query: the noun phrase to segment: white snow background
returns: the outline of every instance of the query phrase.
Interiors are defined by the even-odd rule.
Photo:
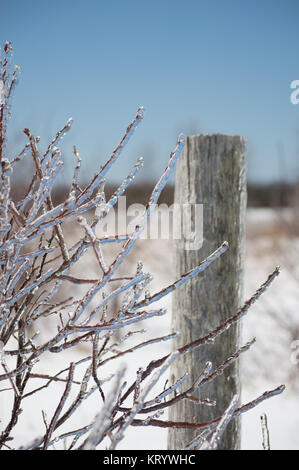
[[[247,232],[245,278],[246,298],[249,298],[277,265],[281,265],[281,273],[268,290],[250,309],[243,322],[243,343],[255,336],[257,340],[251,349],[243,355],[241,363],[242,393],[242,404],[265,392],[283,383],[287,386],[283,394],[266,401],[242,416],[242,449],[262,449],[262,440],[260,416],[263,412],[267,413],[271,449],[299,449],[299,395],[299,367],[294,360],[294,351],[291,346],[293,341],[299,338],[299,272],[298,267],[299,239],[291,236],[288,231],[284,231],[281,213],[268,209],[248,209],[247,214]],[[52,383],[49,387],[24,401],[23,411],[13,434],[14,440],[9,444],[15,447],[25,445],[44,431],[41,410],[45,410],[49,421],[60,399],[61,394],[65,387],[64,383]],[[168,240],[139,240],[123,269],[135,271],[137,261],[142,260],[144,264],[144,271],[149,272],[155,277],[149,289],[152,294],[174,280],[172,261],[173,257],[172,242]],[[108,362],[104,367],[99,369],[99,378],[103,379],[116,371],[121,362],[127,364],[126,379],[130,384],[136,377],[136,371],[141,366],[145,367],[152,359],[160,357],[171,350],[171,340],[142,348],[116,361]],[[167,430],[149,427],[130,427],[117,449],[167,449]],[[167,315],[160,317],[156,317],[140,324],[133,325],[132,330],[147,329],[145,333],[137,333],[125,346],[137,344],[147,339],[170,333],[171,305],[171,294],[160,301],[159,305],[167,308]],[[71,361],[76,361],[82,353],[91,354],[91,343],[87,343],[82,346],[83,350],[75,352],[71,349],[59,354],[47,354],[35,367],[34,372],[51,374],[60,370]],[[102,406],[102,400],[97,389],[84,404],[79,407],[72,417],[72,421],[62,426],[57,435],[83,426],[92,421]],[[10,414],[11,404],[8,393],[3,391],[0,395],[0,415],[4,417],[0,427],[2,428]],[[90,258],[85,259],[78,269],[84,269],[84,277],[94,276],[96,266],[90,252]],[[39,326],[43,336],[51,326],[52,318],[50,317]],[[150,396],[162,389],[167,376],[166,372]],[[81,375],[85,364],[75,369],[75,379]],[[71,284],[66,284],[72,296],[78,287]],[[39,379],[32,379],[35,387],[45,383]],[[65,405],[65,410],[78,390],[74,388],[74,392]],[[110,382],[102,386],[106,394],[109,390]],[[55,448],[63,448],[62,440]],[[167,412],[160,418],[167,419]],[[284,216],[288,216],[285,210]]]

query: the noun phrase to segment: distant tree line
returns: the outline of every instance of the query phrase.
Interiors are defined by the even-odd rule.
[[[276,182],[267,184],[259,184],[249,183],[247,188],[248,194],[248,207],[282,207],[293,206],[298,201],[299,191],[299,183]],[[137,181],[134,186],[126,192],[127,202],[127,206],[133,203],[138,203],[145,204],[152,190],[153,184],[149,182],[143,182],[139,185]],[[171,205],[174,199],[174,185],[167,185],[161,194],[159,204],[164,203]],[[64,200],[68,190],[67,186],[60,185],[54,189],[53,196],[53,201],[55,205],[60,203]],[[13,199],[18,201],[24,189],[19,180],[12,188],[13,194]],[[107,192],[111,196],[117,187],[111,184],[106,186]]]

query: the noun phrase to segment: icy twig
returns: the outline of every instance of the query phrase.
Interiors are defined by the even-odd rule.
[[[81,193],[77,198],[77,202],[82,203],[85,199],[91,195],[93,191],[98,185],[100,180],[103,179],[108,171],[118,158],[121,152],[125,146],[128,142],[133,133],[142,120],[144,115],[144,110],[142,106],[137,111],[135,118],[127,128],[125,133],[119,145],[115,149],[110,157],[105,164],[101,167],[99,172],[96,174],[92,180]]]
[[[147,306],[154,302],[158,301],[162,298],[170,293],[177,288],[181,286],[190,279],[197,275],[203,271],[213,262],[221,256],[228,248],[228,243],[224,242],[216,251],[209,256],[196,267],[191,270],[183,275],[179,279],[169,286],[161,290],[153,295],[149,297],[144,300],[134,304],[130,309],[130,311],[134,311],[145,306]]]
[[[96,417],[91,431],[89,435],[81,447],[84,450],[91,450],[96,448],[98,444],[103,438],[105,434],[111,423],[112,411],[115,405],[115,402],[117,398],[121,384],[121,381],[124,375],[125,369],[123,366],[122,369],[117,373],[113,388],[110,393],[106,400],[104,405],[100,413]]]
[[[256,339],[254,337],[252,340],[248,342],[238,350],[229,357],[221,364],[210,374],[203,378],[203,379],[201,383],[202,385],[213,380],[216,376],[221,375],[225,369],[243,353],[249,350],[251,346],[255,343]]]
[[[99,281],[97,280],[99,279],[86,279],[78,278],[73,276],[67,275],[57,275],[56,277],[59,279],[68,281],[75,284],[93,284]],[[126,277],[122,277],[112,278],[108,281],[111,282],[116,281],[133,280],[133,277],[128,276]]]
[[[77,218],[78,222],[81,225],[85,231],[87,237],[92,247],[99,265],[101,269],[104,274],[107,272],[107,267],[105,262],[104,259],[102,251],[94,233],[84,217],[81,216]]]
[[[30,378],[44,379],[46,380],[60,382],[67,382],[68,380],[68,378],[60,378],[56,375],[57,376],[51,376],[47,374],[30,373]],[[78,381],[73,380],[72,383],[75,384],[80,385],[80,382]],[[24,394],[23,399],[25,396]],[[75,363],[74,363],[75,365],[77,364]]]
[[[70,363],[69,373],[65,389],[62,395],[58,405],[56,409],[49,425],[44,439],[43,450],[46,450],[48,446],[51,436],[55,428],[55,425],[61,412],[63,407],[70,392],[73,379],[74,369],[74,363]]]
[[[99,363],[99,366],[102,366],[108,362],[115,359],[120,357],[126,354],[131,353],[143,347],[156,343],[163,341],[167,341],[168,340],[173,339],[177,336],[176,332],[171,334],[151,339],[138,344],[126,350],[118,352],[118,353],[113,356],[107,358],[103,360]]]
[[[232,399],[231,402],[223,414],[220,420],[217,425],[215,430],[213,433],[208,446],[205,450],[213,450],[217,448],[217,445],[221,437],[227,426],[233,417],[239,401],[239,397],[237,393]]]
[[[73,123],[73,118],[69,118],[63,128],[57,132],[51,143],[49,145],[46,151],[43,156],[42,160],[41,161],[43,162],[47,156],[48,154],[59,141],[60,140],[64,137],[69,130],[70,130]]]
[[[143,284],[147,279],[148,281],[149,275],[147,274],[139,274],[141,275],[137,276],[117,289],[113,291],[103,299],[103,300],[91,313],[88,317],[84,322],[83,324],[89,323],[92,318],[106,305],[114,298],[125,291],[129,290],[131,288],[140,285],[138,284]],[[151,281],[151,276],[150,279]],[[111,283],[111,278],[110,281]]]
[[[6,363],[4,349],[4,345],[2,341],[0,341],[0,356],[1,364],[4,370],[7,375],[8,379],[9,380],[14,391],[16,397],[19,397],[20,395],[19,391],[13,379],[10,375],[10,373],[8,367]]]
[[[156,384],[162,375],[178,357],[179,353],[176,351],[170,355],[166,361],[162,364],[154,374],[150,381],[144,386],[143,390],[140,389],[140,385],[142,380],[143,370],[139,369],[135,383],[134,390],[134,395],[133,404],[129,412],[125,413],[122,418],[118,419],[119,430],[115,434],[112,439],[111,449],[115,448],[124,435],[125,429],[134,422],[134,418],[144,406],[145,399],[148,394]]]
[[[11,166],[14,167],[14,165],[23,159],[23,158],[27,153],[30,147],[30,143],[27,143],[24,147],[14,159],[10,161]]]
[[[270,445],[270,439],[266,413],[263,413],[260,417],[261,421],[262,435],[262,445],[264,450],[271,450]]]
[[[76,159],[76,163],[73,174],[71,187],[70,194],[78,188],[78,182],[79,172],[81,165],[81,158],[77,150],[76,146],[73,146],[73,152]]]
[[[270,285],[279,273],[279,268],[276,268],[268,277],[266,281],[261,285],[249,300],[247,300],[243,306],[237,313],[221,324],[205,336],[197,339],[183,346],[178,349],[181,354],[185,354],[191,351],[191,350],[199,348],[199,347],[212,341],[218,336],[228,329],[232,325],[238,321],[247,313],[249,308],[262,294]],[[169,354],[157,360],[152,361],[149,365],[145,370],[143,374],[143,379],[145,379],[155,368],[160,366],[169,356]],[[129,388],[124,395],[122,399],[124,401],[132,392],[134,388],[134,383]]]
[[[93,220],[91,226],[94,230],[98,223],[98,222],[102,220],[109,212],[115,204],[116,204],[131,182],[135,179],[136,175],[143,165],[143,159],[140,157],[128,175],[123,181],[118,188],[113,194],[110,199],[107,203],[101,202],[96,208]]]
[[[170,428],[168,427],[177,428],[198,429],[202,429],[208,428],[212,429],[218,424],[221,419],[221,417],[215,419],[208,422],[202,423],[180,422],[168,421],[154,420],[156,419],[149,420],[148,425],[165,428]],[[236,409],[234,412],[233,418],[234,418],[255,407],[265,400],[280,394],[284,391],[285,387],[284,385],[280,385],[280,386],[272,390],[264,392],[264,393],[255,399]],[[132,421],[131,425],[136,426],[143,426],[144,424],[143,420],[136,419]]]
[[[103,401],[104,403],[105,401],[105,397],[101,384],[100,380],[98,379],[97,372],[98,352],[98,343],[99,337],[98,339],[98,334],[93,335],[92,343],[92,347],[93,345],[92,352],[92,375],[97,386]]]
[[[78,332],[91,331],[98,332],[106,330],[113,330],[118,329],[149,318],[156,316],[161,316],[166,313],[166,309],[158,309],[156,310],[148,311],[144,311],[138,312],[138,314],[126,316],[121,318],[121,320],[114,320],[109,322],[93,325],[72,325],[68,327],[71,332],[73,330]]]

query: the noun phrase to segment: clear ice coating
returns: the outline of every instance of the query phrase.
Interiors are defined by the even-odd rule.
[[[92,210],[95,223],[101,220],[117,202],[144,164],[141,156],[107,203],[104,190],[104,177],[118,157],[144,116],[144,108],[140,107],[111,156],[85,188],[81,189],[78,184],[78,175],[81,159],[75,147],[75,167],[68,197],[62,203],[55,206],[51,203],[51,191],[63,164],[57,146],[59,140],[71,129],[73,118],[68,119],[63,128],[58,131],[41,158],[37,144],[40,139],[26,132],[29,142],[9,166],[8,160],[2,157],[2,167],[0,210],[0,234],[4,237],[0,241],[0,262],[2,274],[0,281],[0,337],[23,335],[29,325],[35,330],[36,322],[50,315],[53,320],[53,337],[49,321],[49,336],[45,342],[42,334],[37,343],[33,344],[34,338],[25,337],[23,350],[6,351],[19,359],[8,373],[1,371],[0,382],[9,380],[13,390],[16,377],[26,376],[46,352],[58,353],[84,341],[92,343],[92,353],[88,352],[77,363],[86,366],[77,396],[57,420],[64,423],[95,390],[100,391],[103,401],[101,414],[81,429],[67,433],[75,436],[72,445],[82,436],[87,435],[85,443],[94,448],[99,444],[98,439],[109,434],[113,449],[121,439],[126,428],[144,406],[167,405],[166,399],[181,386],[188,376],[187,372],[166,390],[161,387],[152,400],[145,402],[146,397],[175,359],[198,346],[193,342],[184,346],[171,355],[167,355],[149,363],[148,369],[139,370],[135,385],[128,394],[129,400],[124,405],[121,400],[127,392],[122,384],[124,371],[118,373],[116,382],[105,398],[101,388],[107,379],[97,380],[98,353],[104,355],[104,362],[155,343],[171,340],[175,337],[174,333],[149,339],[123,350],[117,348],[134,334],[141,331],[130,327],[150,318],[154,319],[166,313],[165,309],[148,310],[148,305],[159,300],[205,269],[228,248],[225,243],[198,266],[170,285],[151,295],[146,288],[152,280],[151,274],[143,272],[143,263],[138,261],[135,274],[119,274],[118,268],[123,264],[139,237],[183,149],[185,138],[180,134],[163,173],[155,186],[140,224],[133,233],[107,237],[104,241],[96,239],[94,221],[91,225],[80,215]],[[23,200],[15,204],[10,199],[10,177],[12,169],[30,149],[37,164],[35,179]],[[75,277],[72,269],[89,248],[103,271],[96,279],[87,279],[84,272]],[[64,234],[64,222],[71,218],[79,221],[85,230],[80,240],[68,249]],[[15,66],[10,84],[0,75],[0,104],[9,115],[8,103],[20,70]],[[46,442],[49,447],[67,435],[50,436],[51,426],[46,429],[45,435],[36,439],[26,448],[41,448]],[[132,406],[122,414],[124,424],[115,429],[109,429],[116,403],[121,406]],[[107,267],[100,246],[102,242],[116,243],[118,251]],[[65,391],[61,396],[61,404],[73,384],[72,365],[68,362],[64,372]],[[247,404],[247,410],[265,399],[281,392],[284,387],[278,387]],[[84,283],[84,293],[73,296],[73,289],[65,286],[65,282]],[[213,341],[215,337],[236,321],[231,319],[212,332],[206,341]],[[209,438],[214,430],[219,434],[223,427],[214,425],[208,428],[209,433],[202,433],[200,438],[209,446]],[[194,390],[211,371],[211,364],[207,362],[206,367],[193,385]],[[163,411],[159,411],[144,418],[143,424],[149,425],[152,419],[157,419]],[[245,346],[225,360],[229,363],[249,346]],[[5,53],[11,55],[11,43],[7,42],[4,47]],[[54,294],[65,294],[71,296],[58,301]],[[0,63],[1,68],[9,66],[9,56]],[[215,376],[223,372],[223,364],[210,375]],[[234,414],[228,410],[223,417],[223,422]],[[25,329],[18,330],[21,316],[24,321]],[[261,287],[255,299],[263,292],[269,283]],[[120,334],[113,337],[113,344],[108,344],[117,329]],[[211,405],[211,401],[204,399],[200,404]],[[34,242],[27,253],[28,242]],[[114,301],[117,296],[118,305],[115,310]],[[142,377],[151,370],[145,381]],[[47,256],[54,251],[53,259]],[[246,308],[239,317],[246,313]]]
[[[143,270],[143,263],[142,261],[138,261],[137,264],[136,275],[141,274]]]
[[[12,43],[8,40],[7,40],[4,45],[4,52],[7,54],[11,52],[12,52]]]
[[[20,74],[21,70],[20,66],[19,65],[15,65],[14,68],[13,74],[16,75]]]
[[[73,118],[71,117],[67,120],[66,127],[65,125],[66,130],[70,130],[71,127],[73,123]]]
[[[5,88],[3,80],[0,79],[0,105],[4,105],[5,93]]]
[[[182,132],[181,134],[179,134],[178,138],[178,142],[181,143],[185,143],[185,136]]]
[[[137,111],[137,117],[142,119],[144,116],[145,108],[142,106],[140,106]]]
[[[149,301],[150,297],[150,293],[149,290],[146,290],[144,296],[146,302]]]

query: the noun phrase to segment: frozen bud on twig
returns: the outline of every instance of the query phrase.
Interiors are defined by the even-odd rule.
[[[7,54],[12,51],[12,44],[11,42],[7,40],[4,45],[4,52]]]

